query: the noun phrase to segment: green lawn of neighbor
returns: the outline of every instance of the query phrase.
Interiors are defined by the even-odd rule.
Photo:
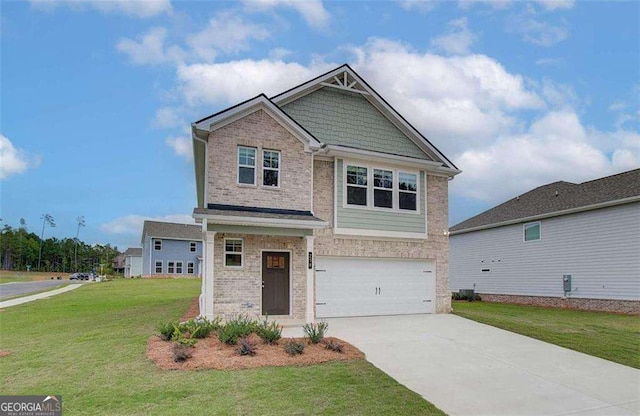
[[[9,308],[0,312],[0,351],[11,351],[10,355],[0,358],[0,383],[4,395],[62,394],[65,415],[249,415],[307,415],[312,414],[335,415],[443,415],[441,411],[364,360],[304,367],[270,368],[235,371],[162,371],[146,358],[146,343],[159,321],[180,319],[190,300],[199,293],[200,281],[181,279],[122,279],[104,283],[91,284],[51,298]]]
[[[68,273],[42,272],[11,271],[5,270],[0,270],[0,284],[14,282],[26,282],[38,280],[48,280],[52,277],[56,278],[57,276],[61,276],[63,279],[68,277]]]
[[[640,369],[640,317],[601,312],[583,311],[553,308],[481,302],[467,302],[462,301],[453,303],[454,314],[470,319],[591,355]]]

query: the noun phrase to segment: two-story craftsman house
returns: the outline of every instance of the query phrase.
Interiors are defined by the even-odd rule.
[[[217,315],[232,316],[241,313],[276,316],[312,321],[317,318],[330,317],[448,312],[451,308],[448,281],[448,181],[461,171],[399,114],[348,65],[344,65],[271,98],[262,94],[192,124],[198,206],[192,214],[202,226],[204,244],[202,291],[200,299],[200,314],[210,318]]]

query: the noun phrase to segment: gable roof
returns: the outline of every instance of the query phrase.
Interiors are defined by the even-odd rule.
[[[138,257],[142,256],[142,248],[133,248],[129,247],[131,248],[127,248],[124,254],[126,256],[133,256]]]
[[[147,236],[151,237],[168,239],[191,240],[195,241],[202,240],[202,226],[195,224],[185,224],[164,222],[152,221],[145,221],[143,226],[142,239],[142,245]]]
[[[636,201],[640,201],[640,169],[633,170],[578,184],[562,181],[541,186],[521,195],[449,228],[452,235],[511,224],[594,209]]]
[[[304,83],[290,89],[271,98],[276,105],[282,106],[324,87],[336,88],[360,94],[402,132],[427,154],[432,160],[442,162],[445,167],[449,169],[452,176],[461,173],[459,169],[424,136],[399,113],[347,64],[343,65]],[[339,81],[344,77],[344,83]]]

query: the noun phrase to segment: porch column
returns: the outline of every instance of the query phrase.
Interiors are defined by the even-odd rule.
[[[315,267],[314,244],[315,236],[305,236],[307,258],[306,261],[307,276],[306,287],[306,323],[312,323],[315,321],[315,287],[314,283]]]
[[[200,315],[210,320],[214,319],[213,318],[214,281],[214,241],[216,232],[207,231],[203,231],[203,238],[204,242],[203,247],[203,269],[202,286],[200,300]],[[206,230],[206,222],[202,227]]]

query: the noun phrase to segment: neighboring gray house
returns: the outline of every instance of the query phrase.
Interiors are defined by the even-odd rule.
[[[128,248],[124,254],[125,259],[124,262],[124,277],[127,278],[138,277],[142,275],[142,248]]]
[[[142,277],[194,277],[201,276],[202,246],[202,228],[198,225],[181,224],[151,221],[144,221],[142,237]]]
[[[430,142],[398,113],[348,65],[344,65],[271,98],[262,94],[192,124],[197,202],[193,215],[204,231],[205,250],[200,314],[208,318],[240,314],[278,316],[279,320],[285,319],[313,321],[317,318],[332,317],[450,312],[451,301],[448,280],[448,182],[460,171]]]
[[[483,300],[633,313],[640,313],[640,169],[626,172],[579,184],[561,181],[542,186],[508,201],[450,228],[450,283],[452,291],[475,288]]]

